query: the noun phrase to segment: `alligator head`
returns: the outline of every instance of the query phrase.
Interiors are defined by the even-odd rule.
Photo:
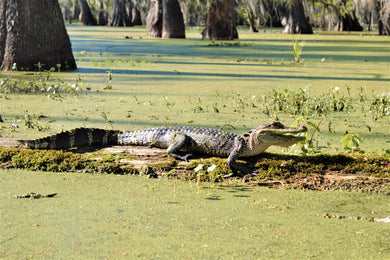
[[[295,136],[298,134],[306,132],[307,130],[306,126],[292,127],[288,127],[277,121],[271,123],[265,124],[250,131],[249,144],[250,148],[256,150],[256,146],[264,146],[268,147],[272,145],[282,146],[283,147],[287,147],[297,143],[306,139],[304,136]]]

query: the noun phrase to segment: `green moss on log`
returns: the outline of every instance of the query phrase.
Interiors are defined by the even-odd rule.
[[[54,150],[36,150],[0,147],[0,168],[16,168],[32,170],[59,172],[76,172],[114,174],[128,174],[147,175],[151,177],[163,176],[180,178],[187,180],[196,180],[199,174],[202,181],[221,182],[228,180],[231,176],[237,180],[242,177],[241,181],[256,185],[275,186],[279,187],[318,190],[330,190],[334,189],[368,191],[390,194],[390,157],[357,154],[353,155],[340,154],[334,155],[324,155],[302,156],[265,153],[260,156],[239,162],[259,171],[257,176],[245,176],[238,174],[233,175],[232,171],[226,162],[226,158],[211,157],[193,160],[185,166],[174,159],[164,160],[137,169],[129,162],[121,162],[123,155],[111,154],[101,154],[98,159],[95,154],[83,154]],[[194,170],[199,164],[203,165],[200,170]],[[333,179],[328,177],[329,175],[338,177]]]
[[[118,162],[109,160],[97,161],[89,158],[85,155],[59,150],[33,150],[29,149],[5,148],[0,147],[0,168],[14,168],[45,171],[60,172],[93,172],[113,174],[137,174],[139,171],[130,165],[122,164]]]

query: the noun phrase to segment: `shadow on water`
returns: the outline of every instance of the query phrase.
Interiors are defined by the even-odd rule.
[[[388,79],[374,78],[365,78],[345,77],[323,76],[305,76],[299,75],[295,76],[291,75],[277,75],[255,74],[221,73],[187,72],[165,71],[138,70],[117,69],[113,69],[112,72],[114,74],[125,74],[129,75],[152,76],[165,76],[169,79],[175,80],[174,76],[206,77],[242,78],[265,79],[288,79],[311,80],[346,80],[369,81],[379,81],[388,82]],[[107,69],[95,68],[78,68],[77,72],[85,74],[90,74],[99,73],[103,74],[107,73]]]
[[[72,47],[74,51],[82,51],[99,53],[100,54],[105,53],[127,55],[175,56],[186,57],[198,57],[209,58],[213,57],[224,58],[261,59],[269,58],[284,59],[291,59],[291,40],[287,39],[260,39],[252,40],[254,45],[234,47],[209,47],[207,42],[196,40],[172,41],[168,40],[164,41],[159,41],[155,39],[130,40],[122,39],[114,39],[94,38],[87,36],[71,36]],[[369,60],[373,62],[386,62],[390,60],[389,49],[385,41],[360,40],[362,41],[335,39],[330,40],[324,39],[318,40],[303,40],[306,44],[304,48],[303,55],[306,59],[315,59],[319,60],[325,56],[330,57],[335,60],[352,61],[356,61]],[[344,47],[339,45],[345,43]]]

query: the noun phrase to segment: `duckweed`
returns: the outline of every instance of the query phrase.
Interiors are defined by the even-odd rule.
[[[109,154],[105,155],[100,152],[100,159],[96,159],[93,155],[54,150],[36,150],[0,147],[0,168],[17,168],[38,171],[65,172],[77,172],[111,174],[123,174],[142,175],[152,177],[173,177],[188,180],[194,180],[200,177],[201,181],[214,182],[224,182],[232,178],[236,180],[241,178],[242,183],[246,182],[252,185],[263,185],[266,181],[276,187],[282,187],[317,190],[341,189],[346,190],[360,190],[370,192],[390,193],[390,158],[382,156],[371,155],[349,154],[301,156],[266,153],[254,158],[249,158],[247,162],[241,161],[257,171],[257,176],[245,176],[240,173],[231,174],[232,170],[226,163],[226,158],[219,158],[215,157],[195,159],[188,163],[179,163],[174,159],[159,158],[152,163],[145,163],[139,170],[130,163],[121,162],[122,155]],[[338,178],[326,178],[330,175]],[[197,171],[193,170],[202,165]]]

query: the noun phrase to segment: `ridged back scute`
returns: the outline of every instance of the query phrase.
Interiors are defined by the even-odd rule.
[[[117,144],[118,131],[93,128],[78,128],[68,131],[62,132],[58,134],[39,139],[31,140],[26,141],[28,147],[36,149],[66,149],[75,147],[96,146],[100,146],[113,145]]]
[[[181,127],[170,127],[156,128],[134,131],[126,131],[119,135],[118,140],[118,144],[123,145],[148,145],[161,148],[167,148],[176,141],[176,137],[179,135],[187,135],[192,141],[191,147],[186,146],[181,148],[184,150],[189,149],[194,153],[205,154],[219,156],[226,156],[231,152],[236,134],[214,129],[198,127],[188,127],[185,126]]]

